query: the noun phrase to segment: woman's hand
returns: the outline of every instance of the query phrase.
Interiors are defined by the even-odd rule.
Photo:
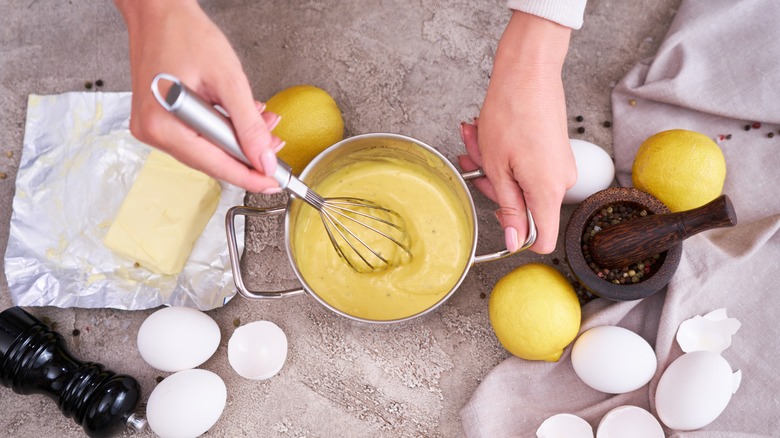
[[[565,101],[561,77],[562,64],[568,49],[570,29],[539,17],[515,11],[499,43],[494,62],[493,73],[479,118],[472,124],[461,124],[461,133],[468,155],[457,157],[463,170],[483,169],[488,178],[474,181],[478,188],[488,197],[499,204],[496,214],[504,230],[507,248],[512,252],[517,251],[526,239],[528,227],[526,208],[532,212],[539,235],[530,249],[538,253],[551,253],[556,245],[560,220],[560,208],[564,194],[576,181],[577,173],[568,135]]]
[[[283,146],[281,140],[270,133],[279,117],[272,113],[263,113],[264,106],[254,100],[251,88],[237,56],[224,35],[205,14],[195,0],[116,0],[117,6],[123,15],[128,27],[133,90],[130,128],[133,135],[141,141],[165,151],[185,164],[218,179],[234,184],[252,192],[272,192],[278,190],[278,185],[270,176],[276,168],[275,151]],[[241,147],[254,169],[249,168],[200,136],[162,108],[155,99],[150,89],[153,77],[162,72],[176,76],[186,85],[206,100],[225,109],[230,116]]]

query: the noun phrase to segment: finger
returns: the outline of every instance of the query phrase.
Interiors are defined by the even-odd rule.
[[[482,177],[471,180],[475,187],[487,197],[493,201],[497,202],[495,191],[488,178]],[[463,170],[468,171],[475,170],[479,168],[468,155],[459,155],[457,158],[460,166]]]
[[[533,215],[537,231],[537,239],[530,249],[535,252],[541,254],[547,254],[552,252],[556,247],[560,224],[560,209],[562,196],[558,197],[553,194],[540,194],[524,192],[526,205]]]
[[[495,176],[491,179],[496,192],[496,201],[499,205],[496,215],[504,231],[506,248],[511,252],[515,252],[519,250],[524,242],[528,233],[528,225],[526,209],[526,205],[520,187],[513,177],[507,172]]]
[[[479,167],[483,168],[483,163],[478,143],[478,132],[476,126],[463,122],[461,125],[461,137],[467,152],[472,161]]]
[[[273,150],[281,141],[270,133],[268,126],[258,111],[257,103],[252,96],[252,91],[245,76],[237,77],[225,77],[213,82],[218,102],[230,115],[239,142],[247,158],[254,168],[262,171],[267,175],[272,175],[276,167],[277,162]]]

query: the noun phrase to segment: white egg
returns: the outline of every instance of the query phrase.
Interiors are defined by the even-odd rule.
[[[286,360],[288,349],[288,343],[285,333],[275,324],[269,321],[256,321],[237,328],[231,337],[228,344],[228,359],[230,364],[237,373],[245,378],[255,380],[262,380],[271,378],[281,370]]]
[[[725,409],[735,389],[740,373],[733,373],[727,361],[719,354],[709,351],[695,351],[682,355],[669,365],[659,380],[655,396],[656,410],[661,421],[669,428],[684,431],[699,429],[714,421]]]
[[[197,367],[210,358],[218,348],[221,337],[219,327],[213,319],[199,310],[187,307],[165,307],[151,314],[142,324],[138,331],[137,340],[138,349],[143,359],[150,365],[159,370],[167,372],[175,372]]]
[[[659,422],[649,411],[636,406],[626,405],[617,407],[611,410],[603,417],[598,426],[597,431],[596,438],[665,438],[663,429]]]
[[[657,365],[657,359],[651,346],[641,337],[635,333],[622,327],[612,326],[599,326],[586,331],[576,340],[572,348],[571,359],[574,370],[581,380],[589,386],[601,392],[612,394],[620,394],[635,390],[646,384],[654,375]]]
[[[227,392],[225,384],[219,376],[210,371],[199,369],[192,369],[178,372],[167,377],[155,387],[148,399],[146,410],[147,421],[153,432],[162,438],[193,438],[201,435],[210,429],[217,421],[225,408],[227,397]]]
[[[592,426],[583,419],[575,415],[563,413],[551,416],[542,423],[536,432],[537,438],[593,438]]]
[[[602,148],[592,143],[577,139],[570,139],[571,147],[575,159],[578,176],[576,183],[571,188],[566,191],[563,201],[564,204],[576,204],[581,202],[591,195],[597,192],[607,188],[612,184],[615,174],[615,170],[614,163],[608,153]]]

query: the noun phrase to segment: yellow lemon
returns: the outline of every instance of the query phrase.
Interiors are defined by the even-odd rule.
[[[646,139],[639,148],[632,167],[632,180],[635,187],[651,194],[660,200],[673,212],[689,210],[703,205],[719,196],[722,191],[726,174],[726,164],[722,151],[712,139],[698,132],[677,129],[660,132]]]
[[[510,272],[498,281],[492,291],[489,302],[489,316],[495,335],[504,347],[515,356],[529,360],[557,361],[563,353],[563,349],[573,341],[578,333],[581,321],[581,308],[574,288],[560,272],[550,266],[540,263],[531,263],[519,267]]]
[[[323,89],[309,85],[300,85],[284,89],[269,99],[266,103],[266,109],[280,115],[282,119],[272,132],[287,143],[277,155],[291,166],[294,174],[300,174],[308,163],[317,155],[325,149],[343,139],[344,125],[340,109],[334,99]]]

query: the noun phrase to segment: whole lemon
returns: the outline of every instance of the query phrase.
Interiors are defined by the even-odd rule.
[[[578,333],[581,321],[581,309],[577,295],[572,286],[560,272],[550,266],[540,263],[530,263],[517,268],[507,274],[497,282],[492,291],[489,301],[489,316],[495,335],[503,346],[513,355],[529,360],[557,361],[563,353],[563,349],[573,341]]]
[[[726,175],[726,164],[722,151],[714,141],[705,135],[694,131],[677,129],[660,132],[646,139],[641,145],[634,160],[632,168],[632,179],[634,187],[649,193],[659,199],[673,212],[686,211],[703,205],[721,195]]]
[[[340,110],[335,100],[323,89],[310,85],[300,85],[284,89],[269,99],[266,103],[266,109],[280,115],[282,119],[272,132],[287,143],[277,155],[291,166],[294,174],[300,174],[312,159],[325,149],[343,139],[344,129],[344,124]]]

